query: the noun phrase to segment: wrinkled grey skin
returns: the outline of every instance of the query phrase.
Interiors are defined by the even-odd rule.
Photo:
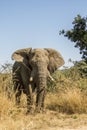
[[[37,89],[36,102],[36,109],[39,113],[40,110],[43,110],[44,106],[45,95],[47,86],[47,80],[50,76],[51,79],[51,75],[50,74],[55,72],[56,71],[58,67],[62,66],[64,63],[64,61],[60,53],[53,49],[39,49],[25,48],[27,49],[23,49],[15,51],[12,55],[12,59],[14,59],[16,61],[13,66],[13,75],[14,88],[18,89],[18,93],[16,93],[16,100],[19,100],[16,102],[20,102],[21,89],[21,87],[23,91],[27,96],[27,101],[28,111],[30,111],[30,109],[33,104],[33,92],[35,88]],[[18,81],[14,82],[15,80],[14,81],[15,74],[17,75]],[[19,66],[19,70],[16,72],[16,71]],[[18,86],[19,83],[19,88]],[[17,69],[14,69],[15,68]]]

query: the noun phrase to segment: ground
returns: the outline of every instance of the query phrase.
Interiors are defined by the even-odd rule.
[[[4,117],[6,116],[1,117],[0,122],[0,130],[87,130],[87,115],[85,114],[75,114],[69,115],[52,111],[48,111],[50,110],[46,111],[46,113],[42,113],[36,114],[30,115],[32,114],[25,115],[25,113],[19,113],[21,114],[17,116],[17,113],[16,113],[9,117]]]

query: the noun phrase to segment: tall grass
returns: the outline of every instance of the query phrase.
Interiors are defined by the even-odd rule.
[[[14,103],[10,100],[6,97],[8,96],[5,96],[2,92],[0,95],[0,115],[3,116],[9,116],[10,113],[13,108],[14,104],[13,106]]]
[[[58,115],[56,116],[57,113],[65,113],[69,114],[80,113],[87,113],[87,79],[85,78],[76,78],[80,80],[74,80],[74,76],[73,79],[73,81],[69,76],[68,78],[60,72],[57,72],[56,75],[54,75],[56,82],[52,84],[49,86],[49,90],[47,94],[45,102],[46,112],[45,114],[38,114],[34,113],[33,115],[26,115],[26,97],[23,93],[21,100],[20,108],[17,108],[16,104],[15,106],[15,100],[14,95],[12,90],[13,86],[11,78],[11,75],[8,76],[7,74],[5,75],[0,74],[0,130],[29,130],[38,129],[38,130],[43,127],[45,129],[46,126],[57,126],[58,124],[58,122],[56,121],[58,117]],[[50,88],[51,85],[51,90]],[[55,116],[55,121],[54,119]],[[10,93],[10,97],[9,95]]]
[[[54,77],[56,81],[51,88],[47,94],[46,101],[46,108],[49,109],[54,110],[58,112],[64,112],[69,114],[76,113],[87,113],[87,80],[86,78],[80,78],[78,77],[79,80],[71,80],[71,76],[70,78],[64,77],[66,76],[62,74],[64,73],[60,71],[57,71],[54,75]],[[0,113],[3,115],[8,115],[10,113],[12,115],[19,114],[21,112],[24,112],[26,107],[26,96],[24,95],[22,95],[20,108],[20,112],[18,112],[17,111],[17,107],[15,105],[15,101],[14,96],[12,92],[13,85],[12,83],[11,76],[6,74],[7,75],[0,75]],[[52,91],[54,86],[55,84],[55,91]],[[10,92],[10,98],[8,98],[9,96],[8,96]]]
[[[80,90],[81,89],[77,89],[77,88],[75,89],[68,89],[63,92],[64,93],[57,94],[51,95],[53,94],[49,95],[48,94],[48,99],[47,103],[48,103],[47,107],[52,110],[54,110],[60,112],[67,113],[67,114],[82,113],[87,113],[87,96],[83,94]]]

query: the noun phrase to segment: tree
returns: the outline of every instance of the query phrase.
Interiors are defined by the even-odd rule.
[[[71,30],[66,31],[64,30],[60,31],[60,34],[62,34],[70,40],[75,43],[75,47],[79,48],[80,52],[81,55],[82,53],[82,59],[85,59],[87,63],[87,17],[82,17],[79,15],[77,15],[74,19],[73,23],[72,21],[73,27]]]

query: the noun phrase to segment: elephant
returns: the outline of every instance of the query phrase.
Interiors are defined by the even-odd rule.
[[[53,79],[51,75],[53,73],[60,67],[64,64],[64,60],[62,56],[59,52],[54,49],[48,48],[34,48],[36,49],[28,48],[23,48],[25,49],[16,50],[12,55],[12,60],[15,60],[15,62],[13,66],[13,76],[14,90],[18,90],[18,92],[16,94],[16,100],[19,104],[20,100],[20,97],[22,89],[23,91],[27,97],[27,109],[29,113],[32,109],[33,103],[33,93],[35,90],[36,88],[36,111],[38,111],[39,112],[44,110],[44,104],[46,93],[47,85],[47,81],[49,77],[52,81]]]

